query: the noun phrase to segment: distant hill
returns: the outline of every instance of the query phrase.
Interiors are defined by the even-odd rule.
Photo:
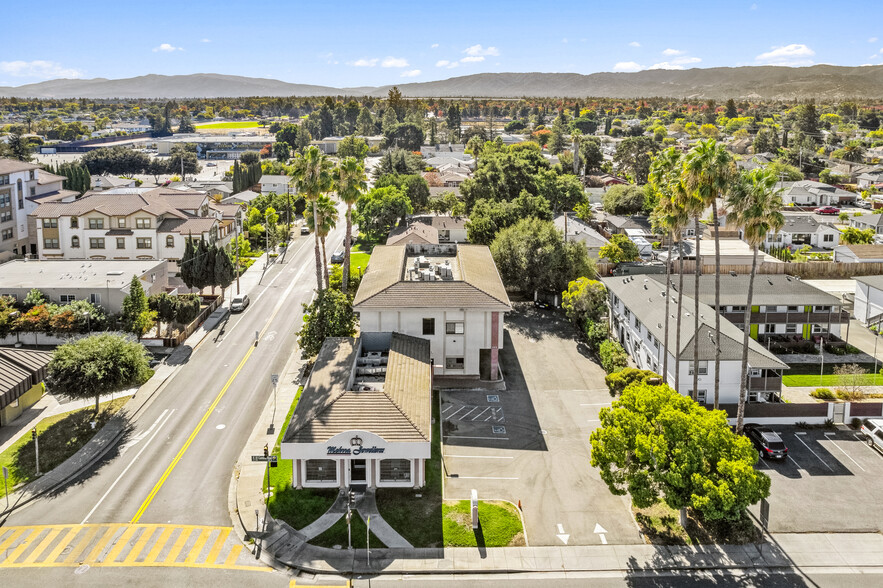
[[[850,98],[883,98],[883,65],[856,67],[817,65],[800,68],[769,66],[675,70],[652,70],[633,73],[596,73],[588,75],[571,73],[483,73],[437,81],[399,84],[399,88],[406,97],[485,97],[514,98],[526,96],[539,97],[598,97],[631,98],[658,96],[678,98],[738,98],[777,99],[813,98],[826,100]],[[289,83],[278,80],[214,74],[194,74],[173,76],[151,75],[115,80],[101,78],[55,80],[15,87],[0,87],[0,96],[59,98],[180,98],[209,97],[363,95],[384,96],[392,86],[344,88]]]

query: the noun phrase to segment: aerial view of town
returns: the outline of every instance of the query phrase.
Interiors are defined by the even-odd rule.
[[[261,2],[46,2],[7,6],[0,80],[0,587],[253,587],[440,588],[883,587],[883,5],[870,0],[712,3],[687,0],[675,7],[639,0],[547,6],[520,1],[431,5]]]

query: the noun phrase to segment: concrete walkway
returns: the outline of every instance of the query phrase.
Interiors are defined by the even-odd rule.
[[[357,503],[356,508],[359,515],[365,522],[370,516],[370,531],[389,548],[413,548],[413,546],[383,519],[378,510],[376,503],[376,498],[374,490],[369,490],[361,500]]]
[[[304,528],[300,529],[299,533],[303,536],[306,542],[320,535],[331,527],[346,514],[347,495],[340,493],[328,511],[315,521]]]

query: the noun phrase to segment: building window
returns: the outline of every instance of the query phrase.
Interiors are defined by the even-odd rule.
[[[765,324],[764,327],[764,333],[769,334],[773,334],[776,332],[776,328],[775,324]]]
[[[35,187],[31,187],[30,190],[30,196],[32,197],[36,195],[36,189]]]
[[[613,294],[612,299],[614,307],[618,305],[619,304],[619,300],[617,296]]]
[[[659,349],[660,346],[659,341],[658,339],[654,338],[653,340],[653,344],[655,348],[655,349]]]
[[[795,324],[786,324],[785,330],[785,334],[786,333],[790,334],[797,333],[797,325]]]
[[[446,334],[464,334],[464,322],[446,322]]]
[[[151,223],[149,218],[136,218],[136,228],[141,229],[147,229],[151,227]]]
[[[10,207],[11,203],[11,197],[9,191],[4,193],[0,194],[0,208]]]
[[[787,306],[787,311],[790,312],[797,312],[798,310],[798,306]]]
[[[119,237],[117,238],[116,239],[116,248],[119,249],[125,249],[126,245],[125,240],[125,238]]]
[[[71,217],[70,220],[70,227],[73,228],[78,228],[78,217]]]
[[[465,368],[464,357],[446,357],[446,369],[453,370],[461,370]]]
[[[71,247],[74,248],[79,248],[80,246],[80,238],[77,236],[72,236],[71,241]]]
[[[0,175],[0,185],[6,185],[10,184],[10,178],[8,174],[2,174],[4,175]]]
[[[118,224],[118,228],[126,228],[126,224],[127,224],[126,218],[118,218],[117,220]]]
[[[830,234],[826,234],[824,235],[823,236],[823,242],[833,242],[834,240],[834,235]]]
[[[0,237],[4,241],[12,239],[14,235],[13,229],[3,229],[1,234],[0,232]]]
[[[105,249],[105,238],[89,238],[90,249]]]
[[[337,461],[326,459],[313,459],[311,460],[306,460],[306,482],[335,482],[337,479]]]
[[[44,241],[44,249],[60,249],[59,242],[59,238],[44,238],[43,243]]]
[[[101,299],[100,294],[96,293],[92,293],[89,295],[89,299],[90,303],[97,305],[100,305],[101,301]]]
[[[699,364],[698,375],[707,375],[707,369],[708,361],[700,361]],[[689,364],[689,369],[688,374],[692,376],[694,372],[693,367],[694,363],[691,361]]]
[[[44,229],[49,228],[58,228],[58,219],[52,218],[43,218],[42,221],[42,225]]]
[[[762,370],[758,368],[751,368],[750,371],[750,377],[761,377],[762,373]]]
[[[422,324],[422,335],[435,335],[435,318],[424,318]]]
[[[705,404],[706,402],[707,391],[705,390],[697,390],[697,403],[701,404]]]
[[[24,209],[24,199],[23,194],[22,179],[17,180],[18,198],[18,209]]]
[[[815,334],[823,334],[827,333],[827,331],[824,327],[824,326],[814,324],[813,326],[812,324],[812,333]]]
[[[813,309],[814,312],[828,312],[831,310],[831,306],[814,306]]]
[[[34,170],[30,170],[29,173],[29,180],[34,180],[35,178],[35,172]]]
[[[642,330],[642,325],[640,321],[639,321],[637,317],[635,317],[634,322],[635,328],[639,335],[641,334]]]
[[[88,223],[89,229],[104,229],[104,218],[89,218]]]
[[[411,480],[410,469],[410,460],[406,459],[385,459],[380,461],[380,482],[408,482]]]
[[[625,307],[624,311],[624,315],[626,319],[629,319],[631,317],[631,313],[629,309]]]
[[[7,210],[0,213],[0,222],[8,222],[12,221],[12,212]]]
[[[136,247],[139,249],[152,249],[152,239],[150,238],[140,237],[136,239]]]
[[[170,247],[168,248],[174,247],[174,238],[171,234],[166,237],[166,247]]]
[[[743,304],[743,306],[732,306],[731,308],[732,312],[741,312],[745,313],[746,308]]]
[[[59,296],[60,303],[63,304],[68,304],[76,300],[76,296],[74,295],[64,295],[64,294]]]

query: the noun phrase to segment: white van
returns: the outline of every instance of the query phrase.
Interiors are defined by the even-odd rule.
[[[868,446],[875,447],[879,450],[883,451],[883,419],[866,419],[860,430],[867,437]]]

